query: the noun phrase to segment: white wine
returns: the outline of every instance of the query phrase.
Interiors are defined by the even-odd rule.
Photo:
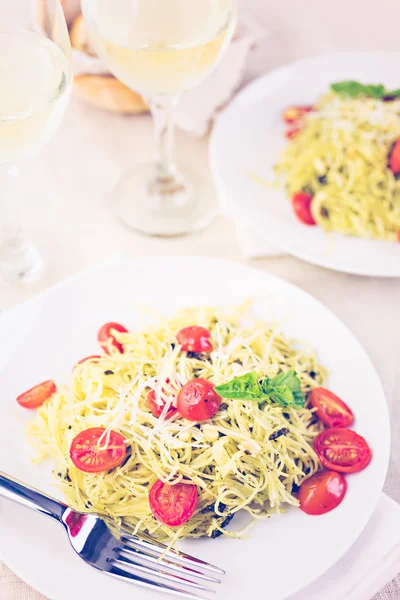
[[[90,36],[97,52],[114,75],[129,87],[146,95],[171,94],[175,95],[197,86],[210,73],[232,37],[236,23],[235,0],[169,0],[165,2],[154,0],[83,0],[82,4],[85,17],[89,27]]]
[[[51,137],[61,122],[67,106],[71,84],[71,75],[67,58],[59,47],[49,39],[35,32],[23,31],[14,33],[0,33],[0,164],[15,164],[38,151]]]

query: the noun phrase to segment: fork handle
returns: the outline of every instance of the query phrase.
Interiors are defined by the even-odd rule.
[[[60,521],[67,507],[67,506],[53,498],[46,495],[35,489],[24,484],[0,471],[0,496],[14,502]]]

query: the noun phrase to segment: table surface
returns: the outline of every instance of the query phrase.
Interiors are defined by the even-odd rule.
[[[45,278],[35,285],[16,287],[0,287],[0,309],[4,310],[30,297],[72,273],[116,253],[128,257],[148,255],[206,255],[249,264],[287,279],[309,292],[325,304],[347,324],[367,350],[382,380],[390,407],[392,427],[392,460],[384,491],[400,503],[400,337],[394,329],[399,316],[400,279],[379,279],[358,277],[325,270],[286,256],[247,261],[236,238],[235,225],[226,217],[220,217],[205,231],[190,237],[173,240],[164,240],[143,238],[123,228],[113,216],[112,187],[120,175],[135,162],[144,161],[152,156],[151,122],[148,116],[128,118],[106,114],[82,103],[79,99],[73,96],[66,118],[50,145],[29,164],[25,165],[18,182],[17,194],[21,203],[23,226],[42,251],[48,262],[48,270]],[[256,18],[272,31],[272,36],[252,54],[246,78],[251,78],[286,60],[327,50],[350,49],[371,49],[371,38],[375,48],[397,49],[400,7],[395,0],[363,3],[363,26],[358,27],[358,16],[346,0],[336,0],[334,10],[328,19],[326,4],[310,0],[306,4],[285,0],[277,3],[272,0],[249,0],[245,5]],[[38,600],[44,598],[17,579],[5,566],[0,563],[0,600]],[[178,156],[190,157],[193,165],[206,175],[208,168],[208,140],[190,138],[178,131],[177,138]],[[394,600],[400,598],[400,576],[377,595],[375,600]],[[385,26],[376,31],[375,24],[385,15]],[[210,179],[210,193],[214,193]],[[307,28],[298,26],[307,22]]]

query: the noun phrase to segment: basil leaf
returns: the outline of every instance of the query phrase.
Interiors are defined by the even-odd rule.
[[[288,371],[290,372],[282,373],[272,379],[266,378],[260,383],[256,372],[251,372],[241,376],[237,377],[226,383],[215,387],[215,390],[221,397],[236,400],[249,400],[261,402],[268,401],[284,406],[305,407],[305,397],[300,388],[300,380],[295,371]]]
[[[275,377],[271,381],[271,385],[275,386],[286,385],[292,392],[300,390],[300,380],[297,374],[294,370],[289,371],[281,373]]]
[[[305,406],[305,404],[306,398],[304,393],[300,391],[294,391],[293,394],[293,398],[295,407],[302,408],[306,407]]]
[[[290,390],[287,385],[281,385],[283,386],[278,386],[271,388],[271,393],[269,394],[269,398],[276,403],[282,406],[289,406],[294,404],[293,394]]]
[[[265,397],[262,393],[256,372],[251,372],[241,376],[237,377],[224,384],[214,387],[215,390],[221,397],[229,399],[250,400],[260,400]]]
[[[330,86],[332,90],[340,95],[347,96],[354,98],[363,96],[370,97],[377,99],[381,99],[387,92],[385,88],[382,84],[372,85],[365,85],[353,80],[344,81],[335,83]]]

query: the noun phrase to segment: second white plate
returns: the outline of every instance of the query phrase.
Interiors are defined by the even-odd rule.
[[[267,181],[274,181],[273,167],[277,163],[286,143],[281,115],[286,106],[296,104],[312,104],[321,94],[326,92],[332,82],[348,79],[355,79],[367,83],[383,83],[389,88],[398,88],[400,84],[398,72],[400,53],[390,52],[356,52],[328,54],[297,61],[266,74],[247,87],[220,116],[214,129],[211,142],[211,162],[216,181],[228,212],[255,232],[293,255],[312,263],[339,271],[362,275],[384,277],[400,277],[400,244],[344,236],[339,234],[327,235],[319,227],[310,228],[299,223],[292,211],[291,204],[281,190],[263,187],[254,181],[248,173],[253,173]]]

